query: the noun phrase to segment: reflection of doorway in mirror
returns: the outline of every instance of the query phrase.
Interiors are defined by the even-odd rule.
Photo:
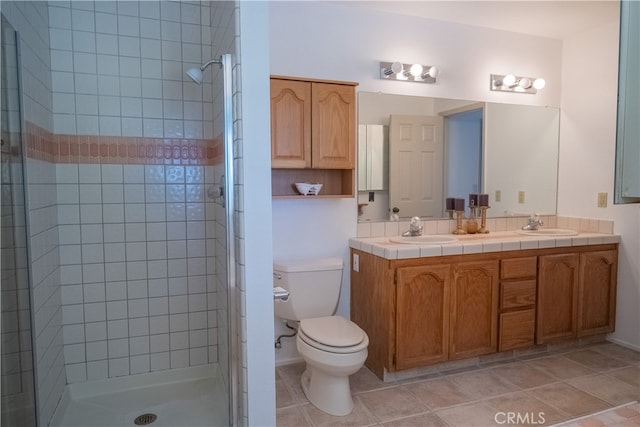
[[[477,108],[465,111],[458,111],[452,114],[444,113],[444,132],[446,164],[445,197],[464,198],[468,204],[467,195],[473,193],[480,193],[482,189],[482,144],[483,108]]]
[[[390,209],[398,208],[400,218],[407,218],[415,216],[441,218],[443,211],[443,199],[442,190],[444,149],[443,144],[442,117],[435,116],[391,115],[390,122],[389,173],[391,178],[389,185],[389,201]]]

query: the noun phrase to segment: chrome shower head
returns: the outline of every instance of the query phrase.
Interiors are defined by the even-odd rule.
[[[186,71],[187,76],[188,76],[192,79],[195,84],[201,85],[203,77],[201,68],[191,68]]]
[[[186,73],[196,84],[201,85],[203,80],[203,71],[210,65],[215,63],[216,64],[222,65],[222,60],[210,60],[198,68],[191,68],[186,71]]]

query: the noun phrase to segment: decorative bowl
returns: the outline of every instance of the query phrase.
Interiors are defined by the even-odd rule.
[[[318,195],[323,185],[319,183],[312,184],[310,183],[295,183],[295,186],[298,192],[302,195]]]

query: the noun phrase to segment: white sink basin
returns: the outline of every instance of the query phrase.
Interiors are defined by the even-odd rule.
[[[398,236],[390,237],[389,241],[393,243],[407,244],[422,245],[426,245],[433,244],[431,245],[451,243],[457,241],[457,237],[446,235],[422,235],[420,236]]]
[[[553,228],[542,228],[537,230],[517,230],[517,232],[524,235],[539,236],[574,236],[578,234],[578,232],[574,230],[567,229]]]

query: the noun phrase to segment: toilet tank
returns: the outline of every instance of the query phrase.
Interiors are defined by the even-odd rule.
[[[325,258],[323,259],[297,260],[282,260],[274,261],[274,273],[273,287],[279,286],[287,290],[290,295],[287,301],[276,300],[274,308],[275,315],[283,319],[298,321],[307,318],[320,317],[333,315],[337,307],[340,291],[343,266],[342,258]]]

